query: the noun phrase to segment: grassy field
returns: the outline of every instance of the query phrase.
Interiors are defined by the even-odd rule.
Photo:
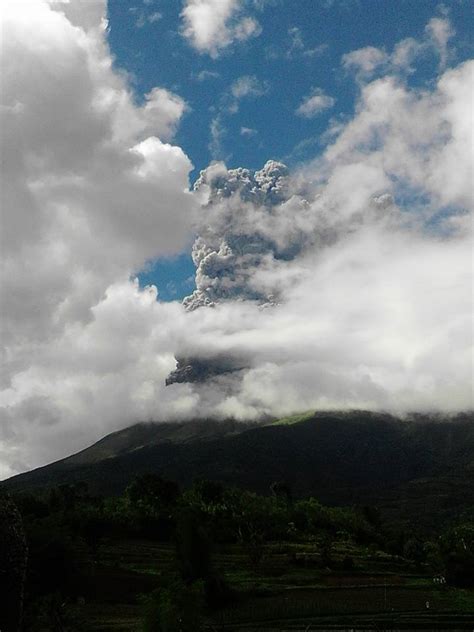
[[[348,544],[340,545],[332,552],[332,569],[324,568],[310,544],[283,543],[266,545],[265,555],[258,566],[253,565],[239,546],[229,545],[217,548],[214,555],[215,565],[234,593],[232,604],[214,612],[206,619],[210,630],[299,630],[339,628],[361,626],[365,629],[414,629],[428,626],[432,629],[471,629],[474,622],[474,592],[436,586],[431,575],[402,559]],[[166,576],[173,564],[174,552],[171,545],[139,540],[126,540],[118,542],[105,542],[100,548],[94,597],[87,598],[82,610],[86,630],[96,631],[116,630],[141,631],[141,613],[140,594],[152,590],[162,575]],[[355,567],[349,571],[339,568],[350,554]]]
[[[269,425],[279,426],[280,425],[291,425],[295,424],[311,419],[314,415],[314,411],[306,411],[306,412],[278,419],[278,420],[273,422]]]

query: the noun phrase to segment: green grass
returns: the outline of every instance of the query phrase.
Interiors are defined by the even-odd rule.
[[[394,621],[404,620],[406,630],[418,618],[434,629],[437,620],[448,621],[474,613],[474,592],[452,588],[440,588],[433,585],[431,573],[413,569],[412,564],[402,558],[391,557],[355,544],[339,543],[333,548],[331,569],[322,566],[313,544],[293,542],[280,542],[266,544],[264,559],[255,566],[238,544],[217,546],[214,555],[215,567],[238,598],[229,605],[209,614],[208,623],[218,626],[222,624],[231,625],[233,631],[248,630],[249,623],[255,624],[255,630],[262,629],[272,621],[299,626],[304,622],[322,626],[324,621],[342,625],[348,622],[369,622],[378,617],[392,617]],[[130,577],[132,594],[124,596],[122,584],[121,595],[106,594],[107,599],[90,600],[84,605],[83,615],[87,622],[86,630],[93,632],[118,631],[138,632],[141,628],[142,609],[139,594],[135,594],[135,581],[151,590],[158,582],[161,574],[166,577],[168,571],[173,568],[174,550],[172,545],[142,540],[111,541],[102,544],[99,554],[102,582],[113,584],[120,588],[120,580],[129,581],[124,573],[132,571],[137,575]],[[346,554],[351,554],[355,563],[354,571],[344,570],[340,565]],[[428,600],[430,608],[425,608]]]
[[[474,590],[466,590],[458,589],[456,590],[450,590],[452,600],[453,608],[462,612],[474,613]]]
[[[87,623],[85,630],[93,632],[104,632],[108,631],[127,632],[141,632],[142,628],[141,620],[142,610],[141,605],[137,604],[130,605],[116,604],[91,603],[85,605],[82,613]]]
[[[292,425],[311,419],[314,415],[316,411],[312,410],[306,412],[285,417],[277,420],[268,425]]]

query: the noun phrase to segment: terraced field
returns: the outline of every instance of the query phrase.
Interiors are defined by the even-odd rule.
[[[215,551],[215,564],[236,596],[231,604],[208,615],[207,624],[209,631],[303,630],[359,628],[364,629],[472,629],[474,622],[474,592],[436,586],[431,576],[400,558],[350,545],[339,545],[333,556],[333,567],[339,567],[349,553],[355,564],[351,571],[324,569],[308,544],[281,543],[267,546],[263,560],[256,568],[238,546],[225,546]],[[110,630],[135,632],[141,630],[142,607],[139,594],[151,591],[173,566],[174,554],[172,546],[155,542],[127,541],[105,543],[100,550],[96,581],[98,589],[94,596],[87,600],[82,611],[87,630],[96,632]]]

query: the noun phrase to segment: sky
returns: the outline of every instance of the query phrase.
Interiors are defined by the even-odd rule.
[[[244,420],[311,409],[360,408],[406,414],[413,410],[449,414],[473,408],[472,320],[473,16],[469,1],[339,0],[173,0],[116,1],[3,0],[0,5],[2,25],[2,122],[1,313],[0,478],[67,456],[109,433],[137,422],[188,419],[210,415]],[[178,360],[229,368],[203,383],[164,383]]]
[[[229,13],[228,39],[219,40],[219,29],[199,46],[193,31],[183,38],[183,29],[191,27],[182,14],[183,4],[174,0],[156,0],[147,3],[112,1],[108,4],[108,39],[117,69],[127,71],[138,102],[157,84],[183,98],[188,105],[175,136],[175,141],[189,156],[194,166],[190,176],[192,182],[212,160],[224,160],[228,166],[258,169],[270,158],[294,167],[317,156],[323,150],[326,140],[324,134],[331,125],[346,120],[353,114],[358,94],[358,86],[340,60],[352,51],[373,47],[389,55],[401,41],[426,39],[426,29],[431,19],[442,19],[447,13],[456,41],[449,53],[449,63],[472,56],[472,33],[474,29],[474,16],[468,2],[451,2],[443,5],[429,0],[300,0],[296,3],[280,0],[240,3],[230,3],[220,0],[215,4],[235,8],[235,14]],[[159,260],[138,276],[142,284],[157,283],[162,300],[174,300],[188,295],[193,273],[193,262],[184,253],[177,261]],[[405,77],[410,86],[430,86],[441,59],[427,46]],[[241,42],[231,34],[234,21],[249,19],[255,22],[255,30]],[[236,89],[240,84],[240,93],[235,97]]]

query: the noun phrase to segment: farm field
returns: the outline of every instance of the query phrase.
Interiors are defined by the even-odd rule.
[[[303,630],[357,625],[380,630],[380,625],[403,629],[425,626],[450,629],[467,629],[474,621],[474,592],[434,586],[432,575],[400,558],[350,545],[338,546],[333,555],[333,566],[341,565],[349,554],[355,562],[352,572],[322,569],[310,545],[281,542],[267,546],[263,559],[257,568],[250,564],[244,551],[238,546],[223,546],[215,553],[215,564],[237,597],[231,605],[217,609],[205,621],[209,630]],[[119,542],[108,542],[101,545],[97,582],[108,587],[106,593],[98,591],[93,599],[83,605],[82,614],[88,630],[99,632],[109,630],[142,631],[142,609],[139,590],[150,590],[174,565],[173,545],[141,540],[124,540]]]

